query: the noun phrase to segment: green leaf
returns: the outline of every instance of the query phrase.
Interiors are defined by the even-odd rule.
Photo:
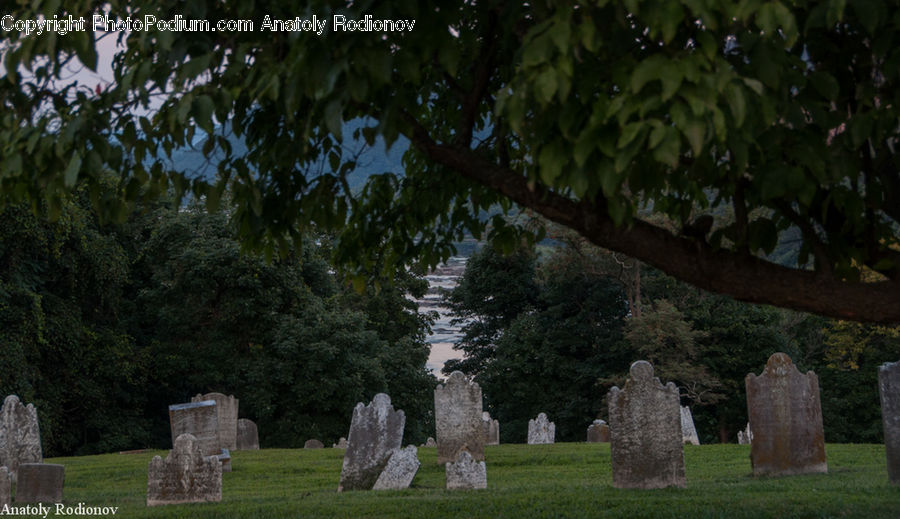
[[[838,97],[839,91],[839,85],[836,79],[832,75],[825,72],[814,72],[809,75],[809,81],[818,93],[828,100],[834,100]]]
[[[550,67],[546,67],[537,77],[535,81],[535,93],[538,100],[546,104],[551,101],[557,89],[557,79],[555,70]]]
[[[653,149],[652,155],[654,159],[673,168],[678,167],[680,152],[680,137],[678,132],[675,128],[669,127],[664,127],[664,137],[659,146]]]
[[[701,154],[705,138],[706,126],[703,122],[692,118],[685,123],[684,127],[680,128],[683,133],[691,145],[693,156],[697,157]]]
[[[746,112],[746,105],[743,93],[742,88],[733,83],[728,85],[725,91],[726,99],[735,122],[735,127],[741,127],[745,118]]]
[[[632,142],[646,125],[643,121],[638,121],[640,122],[628,123],[622,130],[617,145],[617,149],[622,149]]]
[[[635,68],[631,76],[631,88],[633,93],[637,94],[647,82],[657,79],[659,79],[661,66],[663,65],[664,58],[659,55],[654,55],[649,58],[639,63]]]
[[[81,157],[76,153],[74,153],[71,158],[64,173],[64,185],[68,188],[72,188],[75,184],[77,180],[82,161]]]
[[[196,123],[199,126],[209,133],[212,133],[214,129],[213,124],[212,117],[215,107],[214,103],[211,97],[207,95],[201,95],[194,100],[193,105],[193,112]]]
[[[759,95],[763,95],[764,88],[763,84],[759,81],[755,79],[747,78],[742,78],[742,81],[752,90]]]
[[[873,126],[873,119],[870,113],[862,113],[854,116],[849,123],[849,130],[853,147],[858,148],[868,139],[872,132]]]
[[[342,137],[342,129],[343,123],[341,103],[337,100],[331,100],[326,106],[324,112],[325,123],[329,131],[340,140]]]
[[[843,16],[846,5],[846,0],[828,0],[828,7],[826,13],[826,24],[830,27],[832,27],[839,22],[843,20]]]

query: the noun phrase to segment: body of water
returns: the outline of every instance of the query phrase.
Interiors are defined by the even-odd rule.
[[[461,256],[454,256],[426,276],[429,286],[428,291],[424,297],[416,300],[420,312],[437,311],[438,318],[432,327],[432,334],[428,336],[427,340],[431,347],[431,353],[427,363],[427,368],[440,378],[444,378],[441,371],[445,362],[451,358],[462,358],[463,352],[451,349],[457,343],[461,335],[460,331],[461,325],[452,325],[449,311],[441,302],[442,297],[441,289],[453,289],[457,284],[459,277],[463,274],[468,258]]]

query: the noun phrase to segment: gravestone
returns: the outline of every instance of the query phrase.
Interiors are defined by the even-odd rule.
[[[222,472],[232,472],[232,466],[230,452],[228,449],[221,449],[221,453],[217,455],[218,460],[219,460],[222,467]]]
[[[155,455],[149,464],[148,477],[147,506],[152,506],[196,502],[220,502],[222,495],[222,465],[217,456],[207,456],[203,454],[201,443],[191,434],[182,434],[175,439],[174,446],[165,459]]]
[[[433,448],[436,447],[436,443],[433,437],[428,437],[423,447],[429,448]]]
[[[347,447],[347,442],[346,438],[342,437],[341,437],[338,442],[339,443],[333,444],[333,448],[346,449]]]
[[[760,377],[750,372],[745,379],[749,420],[753,427],[753,439],[751,443],[751,463],[754,475],[788,475],[827,472],[824,435],[817,376],[811,371],[802,375],[785,353],[775,353],[768,360],[766,367]]]
[[[555,442],[555,424],[549,421],[545,413],[539,413],[536,419],[529,420],[528,425],[528,429],[527,444],[551,444]]]
[[[10,395],[5,398],[0,415],[0,465],[7,467],[10,473],[12,482],[16,481],[18,465],[22,463],[41,463],[43,459],[37,413],[33,404],[23,405],[16,395]]]
[[[888,475],[891,483],[895,485],[900,485],[900,362],[886,363],[879,367],[878,377],[883,423]]]
[[[744,431],[738,431],[738,443],[744,445],[750,445],[753,437],[749,422],[748,422]]]
[[[213,400],[206,401],[169,405],[170,425],[173,447],[176,439],[183,434],[191,434],[200,447],[204,456],[217,455],[221,453],[218,438],[217,403]]]
[[[445,463],[446,489],[450,490],[457,489],[487,489],[486,472],[486,466],[484,461],[476,461],[468,451],[463,448],[458,454],[454,462]]]
[[[394,450],[400,449],[405,425],[405,413],[401,410],[394,410],[388,395],[379,392],[368,406],[358,403],[354,409],[348,439],[348,447],[344,456],[338,491],[349,490],[367,490],[371,489],[386,465]]]
[[[596,443],[608,443],[610,440],[610,435],[609,428],[605,421],[597,419],[587,428],[587,442]]]
[[[236,450],[237,429],[239,402],[233,395],[229,396],[216,392],[212,392],[204,395],[199,394],[192,398],[192,402],[200,402],[212,400],[216,402],[217,424],[217,432],[219,449]]]
[[[6,466],[0,466],[0,508],[11,504],[11,476]]]
[[[306,441],[304,445],[304,449],[319,449],[324,448],[324,445],[320,440],[316,439],[310,439]]]
[[[409,487],[420,466],[420,462],[417,456],[417,448],[411,444],[404,449],[396,449],[389,459],[386,465],[373,486],[373,490],[401,490]]]
[[[694,423],[692,418],[692,414],[689,407],[685,406],[681,406],[681,417],[682,439],[683,443],[685,444],[689,443],[693,445],[699,445],[699,440]]]
[[[681,428],[679,394],[677,387],[670,381],[665,387],[653,374],[653,367],[649,362],[640,360],[633,363],[630,368],[630,374],[623,389],[612,387],[608,395],[609,419],[611,457],[614,487],[647,489],[686,486]]]
[[[485,438],[485,445],[499,445],[499,421],[491,418],[489,412],[483,412],[482,417],[482,426]]]
[[[252,421],[248,419],[239,419],[237,422],[237,427],[236,446],[237,450],[259,450],[259,445],[258,432],[257,425]]]
[[[60,503],[63,499],[63,493],[65,469],[63,465],[38,463],[21,463],[18,468],[15,501],[23,503]]]
[[[484,460],[484,435],[482,427],[482,391],[478,384],[469,380],[462,372],[454,371],[444,385],[438,385],[434,392],[436,429],[437,461],[441,464],[455,461],[457,453],[465,447],[476,461]]]

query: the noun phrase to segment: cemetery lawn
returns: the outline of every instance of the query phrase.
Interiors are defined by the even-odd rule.
[[[166,455],[166,451],[48,459],[47,463],[60,463],[66,466],[64,498],[65,506],[119,506],[117,517],[175,518],[388,517],[440,518],[453,517],[722,517],[726,518],[799,517],[833,517],[900,518],[900,488],[888,485],[884,445],[826,445],[829,474],[774,478],[756,478],[751,475],[748,445],[685,445],[687,488],[646,491],[613,489],[612,484],[609,444],[563,443],[551,445],[503,445],[486,447],[488,490],[471,491],[445,491],[443,467],[437,466],[435,448],[419,448],[421,467],[410,490],[336,493],[344,451],[337,449],[279,449],[233,452],[233,472],[223,474],[223,500],[219,503],[145,507],[148,463],[154,454]]]

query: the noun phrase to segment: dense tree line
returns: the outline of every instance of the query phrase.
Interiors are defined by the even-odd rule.
[[[424,369],[429,350],[424,340],[428,323],[405,294],[422,294],[428,283],[412,274],[361,293],[339,282],[328,262],[330,242],[327,236],[308,236],[301,249],[271,261],[243,252],[227,215],[162,203],[136,211],[121,225],[99,225],[86,194],[80,191],[51,214],[50,209],[12,205],[0,212],[0,347],[4,368],[0,381],[0,395],[15,394],[38,408],[45,455],[82,454],[145,447],[164,447],[170,443],[167,405],[188,401],[194,394],[217,390],[240,398],[240,415],[257,421],[262,446],[298,447],[313,436],[327,443],[347,435],[352,408],[359,401],[368,402],[377,391],[389,392],[396,407],[407,412],[406,441],[421,442],[434,430],[431,392],[436,380]]]

